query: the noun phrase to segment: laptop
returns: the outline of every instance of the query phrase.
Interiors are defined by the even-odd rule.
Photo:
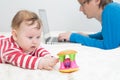
[[[47,44],[51,44],[65,42],[63,41],[59,42],[58,39],[58,37],[56,36],[51,36],[48,23],[47,18],[47,14],[45,9],[39,9],[39,15],[42,21],[43,27],[43,33],[44,43]]]

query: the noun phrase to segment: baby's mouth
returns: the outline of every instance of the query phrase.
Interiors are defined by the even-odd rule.
[[[37,47],[35,46],[30,47],[33,49],[34,49]]]

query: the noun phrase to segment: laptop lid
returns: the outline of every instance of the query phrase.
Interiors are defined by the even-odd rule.
[[[40,20],[41,19],[42,20],[43,28],[43,36],[46,42],[46,40],[49,36],[50,38],[49,24],[48,26],[47,14],[45,9],[39,9]]]
[[[47,14],[45,9],[39,9],[39,14],[42,21],[43,27],[43,32],[44,42],[49,44],[50,43],[58,43],[57,37],[54,37],[50,35],[49,27],[47,18]],[[48,41],[48,39],[49,39],[49,40]],[[64,41],[63,40],[63,42],[64,42]]]

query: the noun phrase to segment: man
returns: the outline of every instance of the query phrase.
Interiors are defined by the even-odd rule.
[[[120,44],[120,21],[119,23],[120,19],[120,4],[112,1],[113,0],[79,0],[77,1],[81,4],[80,8],[80,12],[81,10],[87,17],[87,18],[91,19],[89,18],[94,18],[98,20],[101,24],[102,28],[101,31],[94,34],[86,34],[79,32],[81,33],[74,33],[68,32],[64,33],[60,33],[58,39],[59,41],[64,40],[77,43],[80,43],[87,46],[95,47],[103,49],[110,49],[117,48]]]

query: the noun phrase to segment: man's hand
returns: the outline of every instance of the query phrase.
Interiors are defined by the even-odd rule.
[[[58,41],[69,41],[69,40],[71,33],[69,32],[65,32],[67,33],[60,33],[58,37]]]

